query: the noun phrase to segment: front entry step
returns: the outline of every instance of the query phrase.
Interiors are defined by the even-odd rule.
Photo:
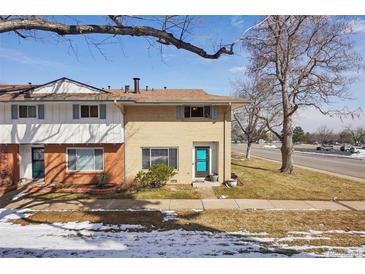
[[[192,186],[196,188],[211,187],[215,186],[219,186],[222,184],[219,182],[214,182],[203,180],[196,180],[192,182]]]

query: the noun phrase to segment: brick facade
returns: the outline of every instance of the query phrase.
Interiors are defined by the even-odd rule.
[[[67,172],[66,167],[66,149],[69,147],[92,147],[94,148],[99,147],[104,149],[104,171],[106,174],[108,183],[122,184],[124,181],[124,144],[94,144],[90,145],[82,144],[67,145],[63,144],[46,144],[44,148],[45,174],[45,183],[56,182],[70,184],[94,184],[98,181],[99,172]]]
[[[1,144],[0,147],[0,179],[5,179],[5,177],[7,177],[11,179],[13,183],[17,182],[19,179],[19,145],[15,144]]]

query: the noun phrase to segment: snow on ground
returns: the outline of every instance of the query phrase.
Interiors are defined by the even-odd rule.
[[[264,145],[263,148],[272,149],[276,149],[279,148],[275,145]]]
[[[349,156],[353,158],[365,159],[365,149],[358,149],[358,153],[354,153],[350,155],[352,156]]]
[[[232,233],[201,231],[188,231],[180,229],[162,231],[156,230],[144,230],[142,225],[108,225],[100,223],[78,222],[43,224],[21,226],[8,221],[30,214],[30,211],[0,210],[0,257],[288,257],[291,253],[293,257],[317,257],[309,250],[317,247],[311,246],[305,246],[289,247],[278,239],[272,238],[266,232],[256,233],[241,231]],[[323,256],[336,257],[363,257],[365,253],[365,247],[346,247],[325,247],[329,249]],[[288,233],[287,237],[282,239],[286,241],[292,241],[298,239],[311,239],[320,234],[318,231],[294,231]],[[175,218],[176,214],[172,212],[164,212],[165,218]],[[357,232],[352,233],[365,236],[365,232]],[[343,252],[334,252],[339,249]],[[336,234],[342,231],[335,231]]]

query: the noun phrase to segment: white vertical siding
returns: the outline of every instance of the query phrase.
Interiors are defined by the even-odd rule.
[[[117,107],[112,103],[106,103],[107,107],[107,119],[91,118],[87,118],[73,119],[72,114],[72,102],[50,103],[44,101],[45,109],[45,120],[30,118],[19,118],[15,120],[11,120],[11,102],[7,103],[0,103],[0,143],[10,143],[23,144],[38,143],[42,144],[49,143],[124,143],[123,115]],[[17,103],[20,104],[40,104],[35,102]]]

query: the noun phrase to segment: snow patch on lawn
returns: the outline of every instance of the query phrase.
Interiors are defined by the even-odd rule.
[[[235,232],[189,231],[182,229],[145,231],[143,226],[138,224],[131,224],[109,225],[100,223],[76,222],[29,225],[22,226],[8,221],[30,215],[33,210],[18,210],[0,209],[0,216],[4,216],[0,220],[0,257],[290,257],[363,257],[365,253],[365,246],[359,247],[317,246],[310,245],[296,246],[290,246],[282,241],[329,239],[320,234],[348,234],[365,235],[365,231],[344,231],[340,230],[322,231],[290,231],[287,236],[280,238],[274,238],[265,232],[252,232],[245,230]],[[177,217],[175,211],[162,211],[165,220],[172,220]],[[320,248],[326,251],[320,255],[314,254],[312,250]]]
[[[163,221],[164,222],[172,220],[175,220],[177,217],[177,215],[175,211],[172,211],[168,210],[166,211],[161,211],[164,216]]]

